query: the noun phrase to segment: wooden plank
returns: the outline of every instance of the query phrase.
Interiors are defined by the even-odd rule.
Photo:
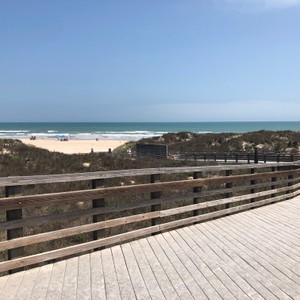
[[[195,280],[199,285],[202,289],[207,297],[207,298],[212,299],[222,299],[221,297],[214,288],[206,277],[202,274],[201,270],[198,269],[194,262],[177,242],[177,240],[173,238],[169,232],[168,232],[161,234],[168,243],[173,250],[178,256],[184,265],[189,271]]]
[[[236,299],[235,298],[227,288],[220,280],[211,270],[207,265],[205,261],[199,256],[197,254],[194,250],[181,234],[179,234],[180,231],[176,230],[178,231],[171,231],[170,234],[173,238],[184,251],[193,262],[197,268],[209,282],[214,289],[221,295],[222,299],[226,299],[227,300],[232,299]]]
[[[258,248],[254,246],[247,242],[245,238],[242,240],[231,226],[231,236],[236,240],[240,242],[244,250],[245,246],[251,254],[254,253],[256,261],[260,263],[262,267],[274,277],[276,281],[280,283],[281,289],[291,297],[293,298],[300,294],[300,286],[296,282],[297,276],[293,276],[294,274],[287,269],[283,267],[282,263],[278,262],[277,265],[273,259],[270,260],[270,256],[266,256],[261,249],[260,245]],[[276,265],[276,267],[273,266]]]
[[[244,195],[228,198],[211,201],[196,204],[183,206],[181,207],[165,210],[161,211],[160,217],[166,216],[170,216],[176,214],[178,214],[191,211],[200,208],[204,208],[217,206],[225,204],[233,203],[241,201],[245,201],[250,199],[257,198],[274,194],[274,190],[270,191],[259,192],[254,194],[252,194]],[[276,193],[280,193],[286,191],[291,191],[291,187],[282,187],[284,188],[279,188],[275,190]]]
[[[46,297],[47,292],[50,280],[53,267],[52,263],[41,267],[38,274],[37,279],[33,288],[32,292],[30,296],[30,300],[38,300],[45,299]]]
[[[122,299],[128,299],[128,300],[136,298],[132,284],[131,279],[128,272],[126,262],[125,262],[122,250],[120,246],[115,246],[111,248],[113,257],[114,264],[115,268],[121,296]]]
[[[221,269],[231,280],[227,286],[230,287],[234,294],[238,299],[245,299],[250,298],[254,300],[263,299],[253,287],[244,279],[245,273],[240,274],[237,272],[235,264],[233,268],[226,263],[224,263],[224,255],[221,251],[220,253],[217,248],[211,240],[207,239],[204,233],[194,226],[187,227],[182,230],[193,239],[199,246],[203,252],[198,252],[198,255],[201,255],[205,260],[209,262],[210,266],[214,269],[220,267]]]
[[[79,256],[78,267],[78,271],[77,278],[78,276],[77,287],[77,299],[88,300],[92,299],[91,298],[91,274],[90,268],[91,270],[90,261],[90,254],[87,254]]]
[[[91,286],[92,300],[106,300],[105,287],[105,281],[103,271],[102,260],[101,253],[102,252],[98,251],[90,254],[91,258]]]
[[[180,300],[179,296],[175,290],[168,277],[165,271],[162,267],[154,252],[149,243],[147,239],[142,239],[138,241],[145,256],[152,270],[155,275],[157,281],[166,299],[173,299]]]
[[[228,169],[233,170],[247,170],[253,167],[246,165],[227,165],[225,166],[185,167],[167,168],[150,168],[144,169],[122,170],[107,171],[91,172],[82,173],[60,174],[45,175],[25,176],[12,176],[8,177],[0,178],[0,187],[3,186],[27,185],[34,184],[57,183],[69,182],[93,180],[94,179],[102,179],[123,177],[130,176],[139,176],[155,174],[168,174],[181,173],[204,172],[217,172]],[[295,162],[293,163],[271,163],[267,165],[258,165],[254,168],[258,169],[263,168],[268,168],[280,166],[299,166],[299,162]]]
[[[24,275],[16,294],[14,299],[17,300],[31,299],[30,298],[31,293],[32,295],[32,291],[36,282],[37,277],[40,271],[40,268],[35,268],[28,270],[24,271]]]
[[[251,249],[255,248],[256,251],[260,253],[261,256],[267,259],[272,257],[271,261],[275,263],[280,263],[279,269],[282,273],[287,274],[288,277],[293,278],[294,282],[300,281],[300,268],[299,271],[295,265],[296,262],[283,252],[281,251],[280,247],[274,248],[274,244],[272,244],[272,236],[267,237],[269,238],[261,239],[257,240],[257,232],[253,232],[252,226],[244,226],[243,222],[237,222],[241,219],[231,218],[230,219],[226,219],[223,221],[227,223],[233,228],[233,232],[239,236],[243,236],[245,245],[248,245],[250,250]],[[294,279],[294,273],[297,276]],[[292,270],[293,274],[290,274]]]
[[[187,180],[165,182],[161,182],[128,186],[114,187],[91,190],[86,190],[67,192],[54,193],[41,195],[26,196],[10,198],[4,198],[0,199],[0,210],[17,209],[33,206],[39,206],[51,203],[58,203],[62,201],[66,201],[75,202],[92,200],[96,198],[104,198],[112,196],[128,196],[140,193],[149,193],[163,191],[167,191],[171,189],[190,189],[199,186],[208,186],[217,184],[255,180],[266,179],[276,176],[284,176],[300,174],[300,169],[295,170],[285,171],[272,172],[249,174],[230,176],[225,176]]]
[[[209,196],[214,196],[222,194],[229,192],[233,193],[247,190],[251,187],[247,185],[248,186],[236,187],[229,189],[221,189],[210,191],[204,191],[200,193],[191,193],[184,196],[174,197],[166,197],[154,200],[141,201],[137,201],[129,204],[120,205],[116,207],[109,207],[86,209],[62,213],[58,215],[46,215],[38,217],[35,217],[6,222],[0,222],[0,230],[5,230],[12,229],[20,227],[29,227],[51,222],[56,221],[58,217],[63,220],[70,220],[75,219],[79,217],[84,216],[99,214],[107,214],[112,212],[116,212],[129,210],[157,204],[174,202],[179,201],[184,201],[189,200],[198,195],[202,198]],[[270,188],[272,183],[266,183],[254,184],[251,188]],[[275,184],[284,184],[289,182],[289,180],[282,180]],[[300,188],[300,183],[294,184],[293,189],[297,189]],[[292,182],[297,182],[296,178]]]
[[[156,241],[155,237],[149,237],[147,239],[156,256],[160,262],[173,286],[177,293],[181,299],[193,299],[193,297],[187,287],[185,283],[169,260],[157,241]]]
[[[11,249],[22,246],[26,246],[29,245],[66,237],[72,236],[83,233],[90,232],[94,230],[114,227],[117,226],[129,224],[135,222],[143,221],[151,219],[155,217],[159,217],[160,212],[151,212],[142,214],[129,216],[111,220],[109,220],[97,223],[82,225],[64,229],[43,233],[37,234],[32,236],[28,236],[13,240],[0,242],[0,247],[2,250]]]
[[[78,270],[78,264],[79,260],[78,256],[70,259],[69,258],[66,262],[66,266],[63,284],[62,294],[61,299],[65,299],[72,300],[77,298],[77,288],[78,276],[77,278]]]
[[[141,273],[150,295],[151,299],[156,300],[161,300],[166,299],[164,296],[162,291],[157,280],[153,271],[150,266],[144,253],[138,241],[134,241],[130,243]]]
[[[270,292],[273,290],[270,290],[264,286],[262,278],[259,273],[243,260],[239,255],[238,251],[235,252],[233,247],[227,242],[226,237],[224,240],[219,234],[215,234],[211,227],[211,222],[207,223],[202,223],[200,227],[200,224],[194,227],[207,236],[209,240],[205,242],[209,245],[213,244],[209,241],[212,241],[216,247],[213,249],[218,253],[222,252],[222,255],[219,255],[225,263],[225,265],[230,267],[239,273],[239,275],[243,277],[264,299],[268,299],[272,300],[279,299],[275,295]],[[214,249],[219,248],[218,252]]]
[[[157,242],[163,250],[163,251],[174,268],[186,286],[192,296],[196,299],[208,299],[205,294],[202,290],[189,271],[183,264],[176,254],[161,234],[160,235],[156,235],[155,238]]]
[[[238,206],[227,209],[225,209],[218,211],[201,215],[200,216],[196,216],[174,221],[163,224],[160,225],[160,230],[162,231],[167,230],[186,225],[215,218],[226,215],[232,213],[240,212],[246,210],[250,208],[257,207],[278,201],[286,200],[287,196],[286,195],[282,195],[274,198],[270,198],[255,202],[256,203],[251,203]]]
[[[140,271],[136,260],[130,244],[126,242],[126,244],[121,245],[122,252],[123,252],[126,263],[127,268],[133,287],[135,294],[137,299],[151,299],[151,297],[148,290]]]
[[[108,300],[116,300],[121,299],[121,297],[115,269],[112,255],[110,247],[101,251],[102,259],[103,270],[105,279],[105,284],[106,296]]]
[[[288,295],[292,294],[295,295],[295,292],[284,283],[283,281],[272,274],[269,269],[268,266],[263,259],[262,259],[246,247],[238,240],[232,236],[231,229],[229,230],[220,222],[221,218],[213,222],[213,225],[215,225],[222,229],[222,231],[228,233],[225,237],[234,243],[239,246],[241,257],[266,278],[271,278],[271,282],[276,286],[280,288],[275,290],[273,286],[272,292],[276,293],[276,295],[281,299],[288,299]]]
[[[0,272],[2,272],[16,268],[36,264],[42,262],[47,261],[58,258],[80,253],[100,247],[105,246],[111,245],[123,242],[132,239],[145,236],[155,232],[159,232],[159,226],[152,226],[154,227],[145,228],[122,234],[117,235],[110,237],[105,238],[100,240],[92,241],[82,244],[72,246],[50,251],[43,253],[38,254],[16,259],[12,261],[0,262]]]
[[[0,295],[1,297],[1,299],[9,300],[13,300],[14,299],[18,289],[20,285],[24,275],[24,272],[18,272],[9,276],[7,281],[2,290]]]
[[[0,276],[0,293],[1,295],[2,291],[8,280],[9,276]]]
[[[88,250],[94,249],[98,246],[111,245],[111,244],[121,242],[133,238],[140,237],[147,234],[157,232],[161,230],[166,230],[180,226],[221,216],[229,213],[233,213],[245,210],[253,207],[257,207],[261,205],[264,205],[269,203],[286,199],[287,195],[283,195],[271,199],[267,199],[227,209],[203,215],[191,217],[182,220],[170,222],[165,224],[160,225],[134,231],[123,234],[118,235],[111,237],[105,238],[101,240],[89,242],[81,245],[77,245],[69,247],[27,257],[23,259],[17,259],[13,261],[4,262],[0,263],[0,271],[4,271],[19,267],[36,263],[43,261],[74,254],[82,252]]]
[[[252,228],[252,232],[258,234],[260,234],[264,239],[268,239],[271,235],[273,239],[269,240],[268,240],[268,244],[286,255],[296,263],[296,262],[300,262],[300,254],[299,249],[295,248],[293,244],[291,244],[286,240],[286,236],[285,236],[278,234],[278,229],[273,231],[272,230],[273,226],[262,226],[260,225],[262,224],[258,218],[256,218],[256,221],[254,225],[252,221],[253,220],[252,218],[248,218],[246,214],[244,214],[243,217],[243,224]],[[266,225],[266,223],[263,223],[263,225]],[[236,220],[236,216],[234,216],[235,218],[234,219]]]
[[[183,238],[197,254],[197,255],[201,257],[205,263],[215,275],[226,287],[231,293],[233,295],[238,299],[242,299],[249,300],[249,296],[239,287],[233,279],[234,277],[232,273],[230,275],[226,274],[225,270],[210,256],[206,252],[203,247],[203,243],[197,238],[189,228],[184,228],[177,231]]]
[[[46,297],[46,300],[52,300],[61,299],[63,286],[64,279],[66,267],[66,260],[65,260],[57,262],[55,264],[54,262],[52,272],[49,284]]]
[[[220,242],[217,237],[213,236],[210,231],[206,229],[207,225],[209,226],[209,224],[203,224],[203,226],[197,226],[190,229],[201,239],[204,244],[204,249],[211,258],[216,260],[222,267],[225,272],[229,275],[250,298],[255,299],[276,299],[274,295],[263,286],[260,281],[255,278],[252,273],[247,270],[243,269],[240,265],[233,260],[230,253],[232,253],[230,247],[229,249]]]

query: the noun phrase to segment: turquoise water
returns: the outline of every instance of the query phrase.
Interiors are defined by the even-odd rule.
[[[158,136],[168,132],[174,132],[187,131],[199,133],[206,133],[210,132],[214,133],[227,132],[239,133],[262,130],[287,130],[300,131],[300,122],[191,122],[173,123],[168,122],[164,123],[0,123],[0,138],[27,138],[34,135],[38,138],[53,138],[68,137],[71,139],[113,139],[136,140],[147,137]]]

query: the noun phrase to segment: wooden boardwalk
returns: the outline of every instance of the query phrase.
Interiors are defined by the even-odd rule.
[[[0,277],[0,300],[12,299],[68,299],[113,299],[214,299],[300,299],[300,196],[290,200],[191,226],[156,235],[88,254],[3,277]]]

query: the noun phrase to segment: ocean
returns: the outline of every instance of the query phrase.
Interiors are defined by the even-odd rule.
[[[35,136],[40,139],[57,138],[67,137],[70,139],[79,139],[83,140],[96,139],[133,140],[138,140],[144,138],[162,135],[169,132],[177,132],[186,131],[198,133],[215,133],[228,132],[239,133],[262,130],[271,130],[275,131],[282,130],[287,130],[300,131],[300,122],[176,122],[144,123],[140,122],[124,123],[113,122],[111,123],[0,123],[0,138],[29,138]]]

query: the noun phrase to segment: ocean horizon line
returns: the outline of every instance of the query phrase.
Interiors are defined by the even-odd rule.
[[[210,133],[238,133],[253,132],[263,130],[280,131],[285,130],[300,131],[300,121],[266,121],[260,122],[252,121],[234,122],[229,122],[0,122],[0,138],[15,138],[20,139],[35,136],[40,139],[56,139],[64,137],[71,139],[102,139],[125,140],[138,140],[156,136],[160,136],[167,133],[182,132],[192,132],[201,134]]]

